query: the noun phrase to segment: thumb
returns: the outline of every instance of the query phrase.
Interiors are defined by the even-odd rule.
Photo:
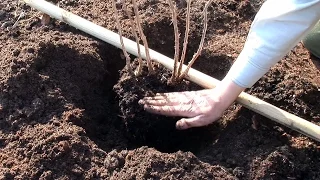
[[[180,120],[176,122],[176,128],[180,130],[188,129],[194,127],[199,127],[204,126],[210,124],[210,121],[208,121],[209,119],[203,115],[199,115],[191,118],[183,118]]]

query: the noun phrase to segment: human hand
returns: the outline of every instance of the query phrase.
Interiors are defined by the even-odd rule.
[[[214,90],[202,90],[200,91],[187,91],[183,92],[163,93],[159,93],[152,97],[146,97],[139,101],[140,104],[144,105],[144,109],[149,112],[152,113],[169,116],[175,116],[188,117],[182,119],[176,123],[176,129],[185,129],[193,127],[205,126],[213,122],[219,118],[224,110],[222,103],[220,98],[214,94]]]
[[[152,97],[146,97],[140,100],[139,104],[143,105],[145,110],[152,113],[169,116],[178,116],[185,117],[176,122],[176,129],[187,129],[193,127],[197,127],[204,126],[210,124],[220,118],[225,109],[227,109],[236,98],[244,89],[230,81],[226,81],[228,82],[221,83],[217,88],[213,89],[194,91],[177,92],[169,93],[159,93]]]

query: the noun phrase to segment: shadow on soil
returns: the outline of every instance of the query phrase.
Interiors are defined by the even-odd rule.
[[[27,67],[23,64],[16,63],[16,75],[9,79],[7,83],[7,88],[5,92],[1,94],[4,108],[1,112],[1,130],[6,131],[16,131],[22,126],[29,125],[50,123],[55,118],[78,125],[84,128],[92,140],[97,141],[97,144],[102,143],[103,148],[112,148],[124,143],[121,134],[118,130],[121,125],[113,108],[114,101],[112,91],[113,84],[117,82],[118,72],[124,65],[119,57],[120,50],[107,45],[95,44],[98,54],[82,54],[66,45],[56,45],[49,43],[41,44],[31,67]]]

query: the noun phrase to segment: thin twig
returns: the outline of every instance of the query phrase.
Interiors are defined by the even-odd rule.
[[[178,72],[178,78],[181,75],[182,67],[184,63],[186,54],[187,47],[189,34],[190,28],[190,12],[191,0],[185,0],[187,1],[187,5],[186,20],[186,27],[185,32],[183,45],[183,49],[180,61]]]
[[[180,53],[179,36],[180,36],[178,27],[177,22],[177,18],[176,7],[172,2],[172,0],[168,0],[169,5],[172,13],[172,21],[174,29],[175,41],[175,47],[174,62],[174,66],[173,71],[170,82],[173,83],[176,81],[179,76],[179,74],[177,74],[178,69],[179,53]]]
[[[122,31],[121,24],[120,26],[120,21],[118,16],[118,12],[116,6],[116,2],[113,0],[112,0],[112,4],[115,15],[117,28],[119,33],[121,46],[122,48],[122,50],[126,59],[126,66],[128,70],[128,71],[131,75],[133,74],[132,69],[130,63],[131,60],[129,55],[126,50],[123,42]]]
[[[203,23],[204,25],[201,39],[198,50],[197,51],[193,56],[186,69],[182,74],[181,76],[180,74],[179,80],[182,80],[187,74],[189,70],[195,61],[200,55],[203,48],[203,46],[206,34],[207,28],[207,10],[212,1],[213,0],[209,0],[206,4],[204,10],[203,9],[204,18]]]
[[[134,24],[135,24],[134,20],[130,13],[129,13],[124,0],[122,2],[122,7],[124,11],[127,15],[129,18],[131,26],[131,30],[135,37],[136,42],[137,46],[138,54],[138,64],[139,64],[135,72],[133,73],[137,76],[141,75],[143,64],[141,53],[140,46],[139,40],[140,42],[140,40],[137,33],[135,27],[134,29]]]
[[[25,17],[25,13],[23,10],[18,17],[16,21],[12,27],[10,28],[12,29],[16,28],[20,20],[21,19]]]
[[[132,0],[132,2],[134,10],[135,15],[136,23],[138,30],[138,31],[143,42],[145,48],[146,58],[148,69],[149,73],[153,74],[154,72],[151,62],[151,58],[150,57],[148,43],[146,37],[143,32],[139,15],[139,13],[136,2],[135,0]]]

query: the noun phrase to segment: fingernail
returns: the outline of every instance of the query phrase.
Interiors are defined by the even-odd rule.
[[[144,100],[139,100],[138,103],[142,105],[144,104]]]
[[[183,130],[183,123],[180,121],[179,120],[176,124],[176,128],[179,130]]]

